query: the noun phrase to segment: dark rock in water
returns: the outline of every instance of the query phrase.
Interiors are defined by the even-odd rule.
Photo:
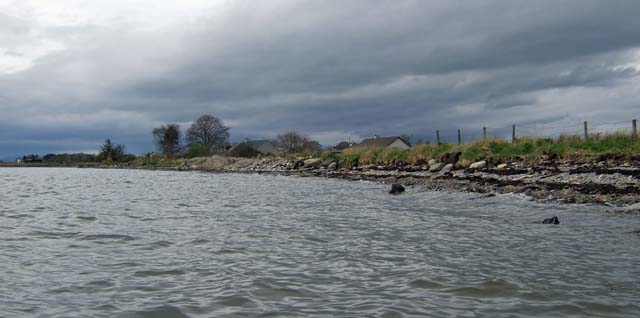
[[[481,196],[471,198],[468,200],[474,200],[487,198],[494,197],[497,195],[493,193],[487,193],[489,194],[485,194]]]
[[[559,219],[555,216],[554,217],[542,220],[542,224],[558,224],[560,223]]]
[[[405,190],[405,188],[400,184],[393,184],[391,190],[388,192],[391,194],[399,194],[404,192]]]

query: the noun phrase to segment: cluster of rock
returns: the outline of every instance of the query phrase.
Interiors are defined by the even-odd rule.
[[[180,170],[196,170],[218,172],[267,173],[338,178],[352,180],[374,180],[391,184],[396,183],[423,187],[435,190],[455,189],[465,191],[485,193],[522,193],[539,200],[563,201],[570,203],[594,203],[617,206],[627,206],[640,202],[640,164],[633,162],[592,162],[580,163],[569,160],[561,161],[556,158],[544,158],[539,162],[497,162],[485,161],[471,162],[461,159],[461,153],[445,153],[437,160],[431,160],[423,165],[413,166],[404,164],[348,166],[336,159],[308,158],[276,158],[270,157],[254,159],[226,157],[218,156],[191,159],[176,168]]]

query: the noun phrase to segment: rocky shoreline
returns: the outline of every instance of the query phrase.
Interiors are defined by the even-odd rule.
[[[444,156],[440,161],[433,160],[420,166],[398,165],[374,165],[343,167],[337,160],[313,158],[309,159],[272,158],[252,159],[215,156],[203,158],[194,158],[172,169],[218,172],[271,174],[324,177],[351,180],[367,180],[391,184],[395,183],[432,190],[452,190],[487,194],[508,193],[521,193],[536,201],[590,204],[595,204],[613,207],[620,212],[640,212],[640,165],[636,162],[626,162],[614,159],[585,162],[550,159],[539,162],[530,162],[518,161],[503,163],[480,162],[460,164],[456,155]]]

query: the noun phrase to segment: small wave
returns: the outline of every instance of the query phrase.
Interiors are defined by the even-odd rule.
[[[81,238],[81,240],[98,241],[102,240],[121,241],[131,241],[135,240],[135,238],[131,236],[127,235],[113,234],[95,234],[93,235],[86,235]]]
[[[506,297],[517,296],[516,294],[519,288],[515,285],[503,280],[492,280],[483,282],[478,285],[474,286],[450,289],[447,291],[460,296],[484,298],[502,297]]]
[[[245,253],[243,249],[236,249],[228,248],[224,248],[213,252],[213,254],[217,254],[221,255],[228,254],[241,254]]]
[[[225,297],[217,301],[218,304],[227,307],[242,307],[244,308],[253,307],[257,306],[255,302],[249,298],[241,296],[232,296],[228,297]]]
[[[279,287],[273,286],[269,284],[263,283],[254,283],[253,286],[254,290],[250,293],[259,298],[274,300],[281,300],[285,298],[294,297],[303,297],[306,295],[304,293],[298,290],[293,289],[284,287]]]
[[[55,294],[72,293],[70,294],[89,293],[94,293],[114,286],[113,282],[109,280],[100,280],[96,281],[92,281],[81,285],[76,285],[72,286],[55,288],[48,291],[48,293]]]
[[[93,216],[79,216],[76,218],[84,221],[93,221],[97,220],[97,218]]]
[[[11,215],[7,215],[4,217],[9,218],[17,219],[26,218],[34,218],[34,216],[33,215],[25,214],[13,214]]]
[[[142,248],[140,249],[147,250],[153,250],[161,248],[168,247],[174,244],[173,242],[165,241],[158,241],[148,244],[136,244],[132,246],[138,246]]]
[[[81,233],[77,232],[59,232],[39,231],[33,231],[26,234],[29,236],[33,236],[41,238],[58,239],[75,237]]]
[[[305,239],[313,242],[322,243],[328,243],[328,241],[322,239],[314,236],[307,235],[303,237],[305,238]]]
[[[178,308],[171,306],[166,305],[159,307],[145,309],[121,314],[122,315],[116,316],[119,318],[189,318],[189,316],[187,315]]]
[[[175,269],[173,270],[152,270],[138,271],[133,274],[134,276],[139,277],[144,277],[163,276],[178,276],[186,274],[186,272],[182,270],[179,270]]]
[[[189,244],[197,244],[195,245],[205,244],[211,242],[208,240],[204,239],[200,238],[202,239],[197,239],[190,242]]]
[[[425,289],[439,289],[444,287],[445,286],[441,284],[436,282],[424,279],[417,279],[410,282],[409,285],[410,286],[414,288]]]

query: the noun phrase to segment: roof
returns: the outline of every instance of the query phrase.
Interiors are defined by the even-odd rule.
[[[365,139],[360,143],[355,146],[360,147],[364,147],[373,148],[380,147],[382,148],[387,147],[392,144],[392,143],[398,139],[399,139],[408,146],[409,146],[403,139],[398,136],[391,136],[389,137],[376,137]]]

